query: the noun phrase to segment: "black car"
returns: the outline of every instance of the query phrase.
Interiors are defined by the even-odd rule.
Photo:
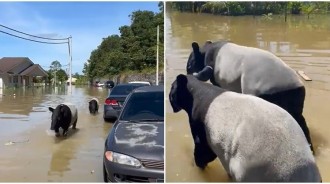
[[[121,111],[123,104],[128,94],[136,88],[143,86],[146,86],[146,84],[119,84],[112,88],[111,90],[108,97],[106,98],[104,106],[104,112],[103,116],[104,120],[106,120],[113,119],[111,120],[117,119],[118,116]]]
[[[113,88],[115,86],[114,82],[110,80],[111,81],[106,81],[105,83],[105,87],[109,88]]]
[[[103,161],[103,173],[105,182],[164,182],[164,86],[149,86],[147,87],[141,87],[136,89],[128,96],[122,111],[119,117],[112,128],[105,142]]]

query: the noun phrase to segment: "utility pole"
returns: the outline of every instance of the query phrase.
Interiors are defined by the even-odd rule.
[[[72,36],[71,36],[69,37],[68,38],[68,42],[69,58],[69,94],[72,94]]]
[[[158,78],[159,75],[158,74],[159,70],[158,72],[159,68],[158,66],[159,64],[159,24],[157,27],[157,50],[156,63],[157,61],[156,68],[156,85],[160,84],[159,83]]]
[[[71,54],[70,59],[70,94],[72,94],[72,37],[70,34],[70,41],[71,45],[70,43],[71,48],[70,51],[71,49],[71,53],[70,56]]]

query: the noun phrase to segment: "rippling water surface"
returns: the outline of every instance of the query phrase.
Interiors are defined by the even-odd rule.
[[[103,116],[103,102],[108,93],[108,89],[102,88],[73,86],[72,95],[67,95],[67,91],[63,86],[57,89],[45,88],[22,88],[14,90],[12,89],[0,89],[0,181],[5,182],[103,182],[102,169],[102,158],[105,138],[112,125],[111,123],[104,123]],[[47,107],[54,107],[64,101],[74,103],[78,109],[78,117],[77,130],[69,130],[68,138],[55,138],[54,133],[49,130],[51,113]],[[88,105],[88,100],[93,97],[97,97],[101,103],[99,113],[95,116],[89,114]]]

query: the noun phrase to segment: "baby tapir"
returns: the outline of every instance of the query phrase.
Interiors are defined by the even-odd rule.
[[[68,131],[69,127],[72,126],[72,129],[76,129],[77,120],[78,118],[78,114],[76,106],[70,103],[63,103],[59,105],[55,108],[49,107],[49,109],[52,113],[51,121],[51,125],[50,129],[53,130],[55,130],[55,133],[56,137],[60,136],[59,128],[62,128],[63,130],[63,136],[66,136]]]
[[[97,98],[92,98],[89,102],[89,110],[91,114],[96,114],[98,111],[99,106],[99,102]]]
[[[172,85],[169,97],[174,112],[179,112],[182,108],[187,112],[195,145],[195,161],[197,166],[204,168],[211,161],[218,157],[228,174],[234,181],[241,182],[321,182],[321,177],[308,143],[302,130],[294,119],[289,113],[278,106],[254,96],[228,91],[210,84],[202,82],[192,76],[178,75]]]

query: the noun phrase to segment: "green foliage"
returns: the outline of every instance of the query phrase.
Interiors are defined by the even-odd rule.
[[[76,73],[72,75],[72,77],[77,79],[75,83],[75,85],[87,85],[88,83],[88,78],[86,76],[78,74],[79,73]]]
[[[121,73],[121,72],[130,70],[139,72],[147,68],[155,68],[156,64],[157,40],[157,27],[159,24],[159,62],[162,67],[165,59],[163,58],[164,52],[164,17],[163,13],[164,9],[164,5],[161,1],[158,5],[160,11],[158,14],[151,11],[135,11],[130,15],[131,21],[131,25],[124,25],[119,28],[120,35],[111,35],[103,39],[102,43],[94,50],[91,53],[89,60],[84,65],[83,72],[90,82],[93,78],[108,77]]]
[[[288,4],[291,10],[291,13],[294,14],[300,14],[303,6],[303,2],[289,2]]]
[[[51,71],[52,70],[56,70],[61,68],[62,66],[60,62],[56,60],[52,62],[50,66]]]
[[[199,8],[200,11],[198,12],[204,12],[215,14],[219,14],[223,13],[227,11],[226,3],[224,2],[217,2],[211,1],[209,2],[208,2],[202,5],[201,8]]]
[[[68,77],[66,73],[63,69],[61,69],[56,72],[56,76],[58,81],[61,81],[61,83],[66,82],[64,81],[68,80]]]
[[[312,13],[327,13],[329,11],[330,7],[330,2],[309,2],[311,3],[302,2],[301,5],[301,9],[303,13],[308,15],[308,19]]]
[[[284,14],[286,11],[292,14],[301,14],[303,13],[308,15],[314,12],[323,13],[329,11],[330,2],[324,2],[309,1],[311,2],[303,1],[285,2],[259,1],[255,2],[223,1],[212,1],[208,2],[168,2],[167,6],[175,10],[189,12],[196,12],[197,9],[199,13],[207,13],[225,15],[230,15],[234,16],[241,15],[268,15],[269,13],[274,14]]]
[[[48,77],[48,82],[51,82],[52,80],[55,81],[55,72],[56,74],[56,83],[57,85],[60,81],[63,85],[63,81],[64,82],[68,79],[68,75],[66,73],[63,69],[57,69],[59,70],[54,71],[56,70],[49,70],[47,71]]]
[[[51,63],[50,68],[47,72],[48,76],[48,80],[50,83],[53,79],[55,82],[55,74],[56,76],[56,84],[60,83],[59,82],[63,83],[64,82],[68,79],[68,77],[66,73],[63,69],[61,69],[62,66],[60,62],[56,60]]]

